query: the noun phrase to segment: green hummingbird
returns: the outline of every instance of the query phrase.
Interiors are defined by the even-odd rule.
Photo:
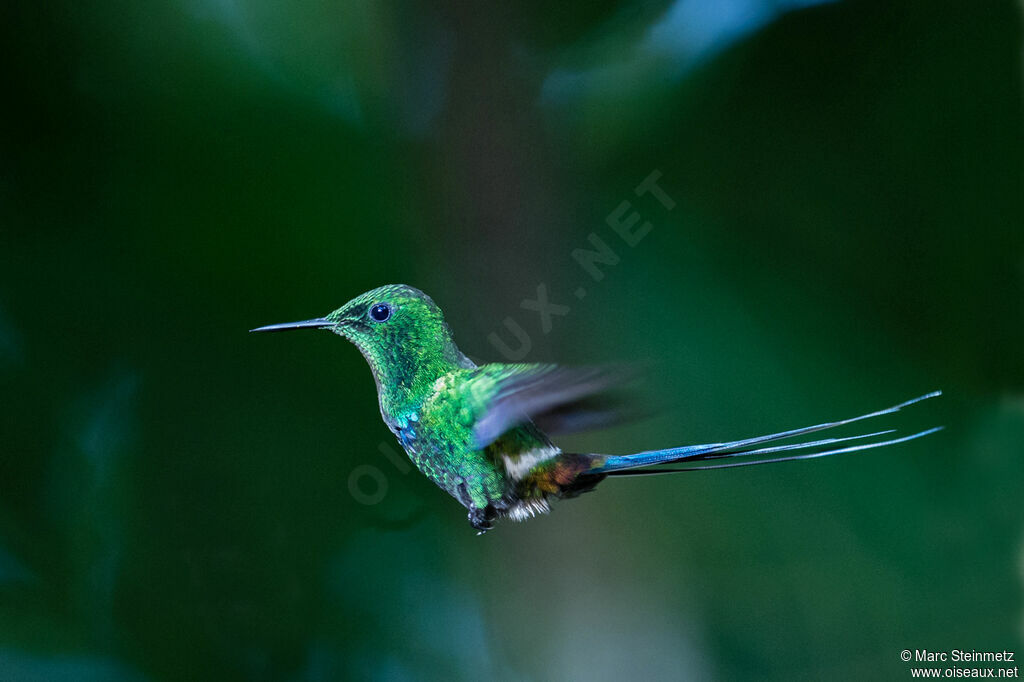
[[[941,394],[936,391],[884,410],[847,419],[752,438],[620,455],[563,452],[546,435],[591,422],[587,400],[616,381],[616,372],[594,367],[568,368],[550,364],[476,364],[459,350],[439,307],[424,292],[406,285],[385,285],[358,296],[325,317],[256,328],[254,332],[311,328],[329,330],[351,341],[368,361],[376,384],[381,416],[417,468],[467,509],[470,524],[481,534],[491,529],[496,518],[524,520],[549,511],[551,499],[570,498],[589,491],[608,477],[714,469],[814,458],[905,442],[938,431],[940,427],[889,440],[876,440],[894,430],[770,446],[764,443],[791,438],[895,412],[906,406]],[[874,441],[836,447],[837,443],[876,437]],[[744,458],[722,463],[691,465],[724,458]],[[652,468],[658,465],[690,463],[690,467]],[[778,456],[781,452],[810,449],[807,453]]]

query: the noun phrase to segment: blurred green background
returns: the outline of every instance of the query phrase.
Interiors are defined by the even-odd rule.
[[[901,649],[1023,650],[1024,184],[1020,8],[1013,2],[810,2],[769,0],[526,3],[272,2],[261,0],[78,3],[53,1],[0,8],[0,49],[5,67],[0,193],[0,680],[671,679],[908,679]],[[511,316],[531,337],[530,361],[641,361],[655,368],[645,390],[663,408],[652,420],[559,441],[577,451],[620,452],[748,436],[866,412],[941,387],[947,395],[879,425],[912,429],[945,423],[942,434],[895,448],[808,463],[612,482],[538,520],[475,537],[460,507],[416,472],[406,473],[378,449],[394,441],[381,423],[370,373],[355,349],[328,333],[250,336],[249,327],[323,315],[362,291],[391,281],[412,284],[433,295],[471,358],[501,360],[489,334],[514,342],[503,322]],[[597,234],[621,259],[595,283],[570,256]],[[605,220],[625,200],[653,229],[630,249]],[[545,335],[536,314],[519,306],[543,284],[551,300],[572,307]],[[675,205],[671,211],[633,189],[654,170]]]

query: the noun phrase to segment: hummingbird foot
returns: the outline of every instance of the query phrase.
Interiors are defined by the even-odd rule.
[[[473,507],[469,509],[468,518],[471,526],[478,531],[477,535],[482,535],[493,528],[493,521],[497,516],[497,511],[493,505],[489,505],[484,508]]]

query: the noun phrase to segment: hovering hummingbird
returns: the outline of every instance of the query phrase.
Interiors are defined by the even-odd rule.
[[[491,529],[496,518],[523,520],[549,511],[551,499],[570,498],[592,490],[607,477],[678,472],[744,466],[814,458],[901,443],[938,431],[938,427],[901,437],[877,441],[894,430],[768,446],[763,445],[895,412],[918,401],[940,395],[939,390],[870,414],[752,438],[619,455],[563,452],[546,435],[588,423],[587,400],[616,381],[615,373],[601,368],[566,368],[550,364],[485,364],[479,367],[459,350],[438,306],[424,293],[407,285],[386,285],[358,296],[325,317],[256,328],[254,332],[325,328],[351,341],[369,363],[376,384],[382,418],[419,470],[466,508],[470,524],[481,534]],[[840,443],[869,438],[877,440],[836,447]],[[669,468],[650,468],[680,462],[689,466]],[[785,452],[805,449],[806,453],[778,456]],[[708,464],[726,458],[742,459]]]

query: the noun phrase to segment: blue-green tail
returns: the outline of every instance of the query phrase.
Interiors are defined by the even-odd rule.
[[[757,448],[764,443],[791,438],[897,412],[903,408],[926,399],[941,395],[941,391],[935,391],[883,410],[847,419],[736,441],[687,446],[643,452],[629,455],[611,455],[604,457],[600,464],[585,472],[589,474],[624,475],[645,475],[746,466],[822,457],[886,446],[908,441],[939,431],[944,427],[936,427],[905,436],[838,447],[832,447],[840,443],[879,437],[894,433],[895,429],[884,430],[866,434]],[[749,458],[729,462],[685,467],[650,469],[644,468],[660,465],[711,461],[726,458]],[[777,453],[814,448],[812,452],[776,457],[763,457]]]

